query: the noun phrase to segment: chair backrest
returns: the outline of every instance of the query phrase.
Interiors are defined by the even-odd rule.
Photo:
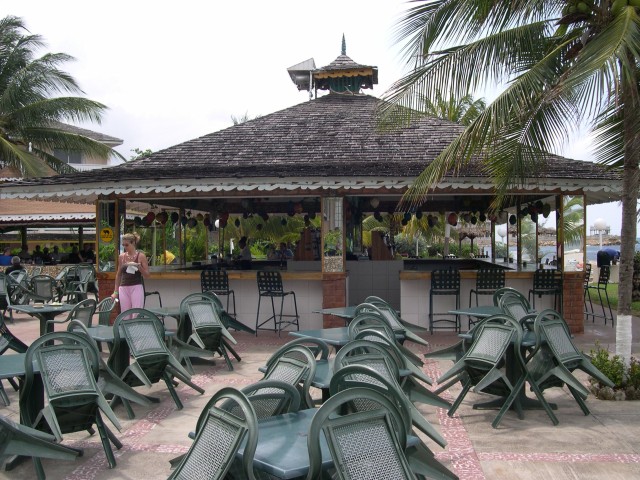
[[[44,301],[49,301],[53,300],[56,295],[56,280],[52,277],[48,275],[44,274],[40,274],[31,277],[31,287],[33,293],[40,299]]]
[[[602,265],[600,269],[598,280],[598,284],[602,287],[603,285],[605,288],[609,281],[610,277],[610,266],[606,265]]]
[[[96,312],[98,315],[98,324],[100,325],[109,326],[110,322],[111,313],[115,307],[117,300],[110,296],[108,296],[99,302],[96,306]]]
[[[302,345],[293,345],[288,348],[279,350],[277,355],[272,355],[267,362],[267,371],[262,379],[267,380],[279,380],[297,386],[302,384],[301,398],[307,409],[313,406],[313,401],[310,395],[310,387],[315,375],[316,367],[316,359],[312,352],[306,347]]]
[[[228,276],[226,270],[216,269],[206,269],[201,272],[201,291],[204,292],[211,291],[215,293],[229,291],[229,285]]]
[[[246,438],[242,464],[243,469],[242,478],[254,480],[253,461],[258,438],[258,431],[256,414],[250,400],[241,392],[228,386],[216,392],[204,410],[204,419],[198,422],[199,426],[196,432],[196,439],[182,461],[169,477],[169,479],[184,479],[203,478],[216,480],[224,478],[234,461],[236,453]],[[222,401],[226,403],[232,402],[238,405],[236,412],[241,412],[241,416],[215,405]]]
[[[358,305],[355,310],[356,317],[362,313],[374,314],[379,316],[390,325],[391,328],[395,331],[405,331],[405,328],[400,321],[394,309],[386,303],[377,303],[377,304],[365,302]]]
[[[300,345],[304,346],[310,350],[317,360],[328,360],[330,352],[329,345],[324,340],[310,337],[297,337],[279,348],[272,354],[271,358],[276,358],[288,350],[293,346]]]
[[[127,341],[131,355],[137,359],[157,355],[171,355],[164,341],[164,328],[158,317],[149,310],[135,308],[124,311],[117,316],[113,326],[114,330],[114,344],[119,343],[122,337]]]
[[[300,394],[296,387],[287,383],[276,380],[262,380],[245,387],[241,390],[247,397],[254,409],[258,420],[286,413],[295,412],[299,411],[301,400]],[[228,401],[222,404],[221,408],[229,411],[237,415],[239,414],[238,405],[234,402]]]
[[[396,382],[391,382],[377,371],[365,365],[356,364],[341,367],[335,371],[331,379],[330,386],[330,395],[333,396],[339,392],[351,388],[363,387],[372,389],[384,395],[392,402],[396,405],[403,418],[404,426],[407,431],[411,431],[411,415],[410,411],[409,398],[400,388]],[[365,399],[354,399],[351,408],[356,411],[370,410],[376,408],[377,405]]]
[[[525,301],[529,304],[527,297],[522,294],[521,292],[514,288],[510,287],[504,287],[499,289],[494,292],[493,297],[493,305],[500,307],[500,301],[503,295],[507,294],[511,294],[517,296],[521,298],[523,302]]]
[[[219,316],[214,302],[210,296],[199,293],[195,293],[187,296],[181,301],[180,308],[180,321],[183,322],[188,314],[193,328],[196,330],[203,328],[225,328]]]
[[[6,285],[6,281],[5,279],[6,275],[4,272],[0,272],[0,295],[5,296],[7,292]]]
[[[88,430],[95,422],[95,413],[99,405],[99,400],[103,399],[96,384],[99,371],[99,355],[95,344],[83,335],[70,332],[53,332],[42,336],[32,342],[25,355],[25,381],[20,393],[20,410],[26,424],[33,425],[36,419],[30,417],[37,409],[37,395],[34,395],[35,378],[33,364],[37,360],[42,381],[50,406],[62,408],[62,415],[55,421],[63,432]],[[110,418],[119,429],[119,423],[106,406]],[[51,426],[50,418],[47,422]]]
[[[28,275],[26,270],[15,270],[6,275],[6,280],[15,284],[21,284],[25,287],[24,283],[28,279]]]
[[[415,479],[404,452],[406,447],[406,433],[399,425],[403,424],[402,417],[397,408],[387,397],[372,389],[359,387],[341,391],[327,400],[315,414],[309,431],[308,442],[310,465],[307,480],[321,478],[322,458],[320,443],[320,433],[324,434],[335,465],[340,465],[336,470],[339,479],[367,478],[386,479]],[[364,399],[379,404],[378,408],[370,410],[344,414],[343,406],[351,403],[355,399]]]
[[[334,371],[347,365],[358,364],[365,365],[375,370],[388,380],[394,382],[399,382],[400,375],[399,370],[400,366],[392,355],[384,346],[377,342],[373,342],[369,340],[363,340],[360,339],[351,341],[340,349],[337,353],[334,359]]]
[[[533,286],[534,290],[552,290],[560,288],[562,276],[562,274],[559,270],[553,269],[542,269],[538,268],[534,273],[533,282]]]
[[[546,341],[547,346],[551,349],[556,358],[564,364],[576,360],[582,360],[583,356],[582,354],[573,343],[568,326],[560,314],[556,310],[548,309],[539,313],[536,318],[534,324],[534,331],[540,342]]]
[[[93,316],[96,310],[97,305],[95,299],[86,299],[76,304],[72,310],[68,314],[66,321],[76,320],[80,321],[88,327],[91,327],[92,325]]]
[[[511,292],[505,292],[501,297],[498,305],[502,310],[504,312],[510,315],[515,319],[519,321],[532,312],[528,299],[518,292],[517,293]]]
[[[519,347],[523,333],[519,323],[509,315],[502,314],[490,317],[486,319],[475,327],[479,329],[474,336],[473,342],[463,357],[463,360],[467,363],[482,364],[485,368],[495,366],[503,359],[508,348],[515,346],[514,351],[520,352]]]
[[[367,329],[379,330],[389,338],[395,340],[395,333],[393,328],[391,325],[383,315],[371,312],[365,312],[357,315],[352,320],[347,327],[348,329],[350,339],[354,339],[358,332]]]
[[[476,284],[476,291],[482,292],[482,291],[486,292],[495,291],[505,286],[505,271],[500,268],[482,268],[477,271]]]
[[[584,266],[584,278],[583,276],[584,287],[588,286],[590,282],[592,270],[592,266],[591,263],[586,263]]]
[[[263,271],[257,271],[257,280],[258,290],[260,294],[277,293],[283,292],[283,285],[281,275],[279,271],[269,271],[265,270]]]
[[[460,274],[458,269],[439,269],[433,271],[431,274],[431,288],[434,292],[439,291],[448,293],[459,292],[460,288]]]

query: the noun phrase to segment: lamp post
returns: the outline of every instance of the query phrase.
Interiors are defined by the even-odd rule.
[[[606,222],[603,218],[599,218],[594,221],[594,223],[591,228],[591,232],[594,233],[599,234],[599,248],[602,249],[603,245],[603,233],[608,233],[610,229],[609,225]]]

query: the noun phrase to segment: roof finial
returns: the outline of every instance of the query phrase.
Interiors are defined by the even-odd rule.
[[[342,42],[342,46],[341,55],[346,55],[346,42],[344,33],[343,32]]]

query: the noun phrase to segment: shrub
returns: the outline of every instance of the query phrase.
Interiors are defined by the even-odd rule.
[[[614,388],[605,387],[591,377],[592,390],[596,397],[604,400],[635,399],[640,399],[640,363],[636,358],[631,358],[629,367],[627,369],[619,355],[615,355],[611,356],[607,350],[602,348],[596,342],[596,349],[590,351],[592,364],[597,368],[614,383]]]

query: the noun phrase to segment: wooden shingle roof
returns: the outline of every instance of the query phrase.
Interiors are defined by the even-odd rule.
[[[157,180],[248,178],[316,178],[375,177],[414,178],[464,129],[461,125],[435,118],[425,118],[416,122],[410,127],[388,132],[378,131],[376,127],[376,107],[380,99],[367,95],[337,94],[333,93],[316,99],[158,151],[148,157],[109,168],[38,180],[42,184],[112,183],[134,179]],[[549,178],[614,179],[612,175],[597,164],[550,155],[546,160],[542,160],[535,174],[537,178]],[[478,166],[471,165],[461,171],[458,176],[484,178]]]

